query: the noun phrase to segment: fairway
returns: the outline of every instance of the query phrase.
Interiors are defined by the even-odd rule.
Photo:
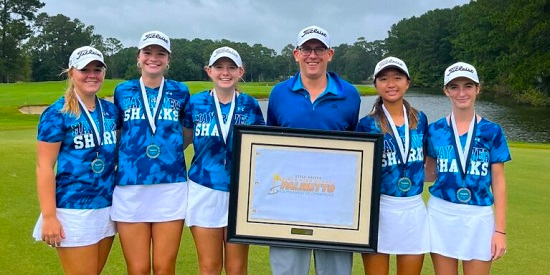
[[[64,83],[56,82],[47,83],[7,84],[0,84],[0,170],[2,174],[0,181],[0,241],[4,247],[0,261],[0,274],[63,274],[54,249],[35,241],[31,237],[32,229],[40,211],[36,194],[35,160],[36,126],[38,116],[20,114],[17,109],[22,105],[49,104],[60,96],[64,88]],[[491,274],[547,274],[550,269],[547,244],[550,237],[550,231],[545,229],[550,222],[550,216],[547,211],[550,192],[550,185],[548,181],[548,166],[550,162],[550,144],[511,144],[512,161],[505,165],[507,183],[508,201],[508,214],[507,221],[508,252],[504,258],[494,263]],[[186,229],[180,249],[177,265],[177,274],[197,274],[196,252],[190,232]],[[252,246],[250,250],[249,263],[249,274],[270,274],[268,248],[261,246]],[[118,240],[116,240],[103,274],[125,274],[125,263]],[[257,90],[268,95],[272,86],[252,85],[248,86],[240,85],[243,90]],[[355,254],[353,274],[363,274],[360,256]],[[193,92],[206,89],[211,83],[188,84]],[[106,83],[102,95],[108,95],[118,82],[113,80]],[[431,262],[427,256],[422,274],[433,274]],[[192,149],[187,149],[186,156],[189,162],[192,153]]]

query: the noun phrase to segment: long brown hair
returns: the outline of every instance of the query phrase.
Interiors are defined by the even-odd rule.
[[[378,123],[383,134],[392,133],[388,120],[382,108],[383,101],[381,97],[378,96],[369,115],[374,118],[377,123]],[[411,106],[404,98],[403,103],[405,107],[407,112],[407,116],[409,123],[409,129],[416,129],[418,124],[418,119],[419,121],[418,115],[419,111]]]

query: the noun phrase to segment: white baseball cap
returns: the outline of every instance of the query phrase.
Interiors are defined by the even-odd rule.
[[[327,48],[330,48],[330,41],[328,32],[322,28],[317,26],[309,26],[300,31],[297,37],[296,46],[297,47],[299,47],[306,42],[312,39],[314,39],[318,40],[324,44]]]
[[[231,59],[238,67],[242,67],[242,61],[240,56],[238,52],[235,50],[229,47],[225,46],[214,50],[209,60],[209,62],[208,67],[212,66],[215,62],[221,58],[225,57]]]
[[[84,46],[74,50],[71,55],[69,61],[69,68],[73,67],[77,69],[82,69],[86,66],[93,61],[97,61],[101,62],[103,67],[107,67],[104,61],[103,55],[100,51],[90,46]]]
[[[148,46],[153,45],[158,45],[162,47],[168,51],[170,53],[171,53],[170,46],[170,41],[169,37],[165,34],[159,31],[150,31],[143,34],[138,44],[138,49],[140,50]]]
[[[462,62],[458,62],[450,66],[445,70],[444,79],[444,86],[445,86],[451,81],[455,79],[460,77],[464,77],[469,79],[479,84],[479,80],[477,72],[475,68],[471,65],[467,63]]]
[[[374,75],[373,73],[374,78],[383,70],[387,68],[395,68],[401,71],[410,79],[410,77],[408,69],[406,63],[402,60],[398,58],[390,56],[378,62],[376,66],[375,65]]]

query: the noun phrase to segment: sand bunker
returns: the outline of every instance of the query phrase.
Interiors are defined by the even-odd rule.
[[[40,115],[48,106],[47,105],[41,106],[43,105],[38,105],[32,106],[23,106],[19,108],[19,111],[24,114]]]
[[[40,115],[49,105],[29,105],[27,106],[23,106],[19,108],[19,111],[24,114]],[[102,98],[109,101],[112,102],[114,98],[112,96],[109,96]]]

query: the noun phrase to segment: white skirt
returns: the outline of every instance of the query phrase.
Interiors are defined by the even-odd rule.
[[[116,224],[109,218],[110,207],[99,209],[70,209],[56,208],[56,214],[58,219],[62,226],[65,233],[65,237],[58,246],[61,247],[81,247],[96,244],[104,238],[114,236],[116,233]],[[33,237],[37,241],[42,241],[41,235],[43,218],[41,213],[33,231]]]
[[[448,257],[466,261],[473,260],[478,260],[487,261],[491,260],[491,242],[494,231],[494,218],[492,206],[478,206],[453,203],[431,196],[428,203],[428,208],[431,238],[431,252],[435,253]]]
[[[229,192],[220,191],[205,187],[190,180],[189,181],[189,203],[187,211],[187,218],[186,222],[188,227],[195,226],[210,228],[219,228],[226,227],[228,223]]]
[[[379,228],[378,237],[378,253],[401,255],[416,255],[426,253],[430,251],[430,242],[428,216],[425,204],[422,199],[421,195],[409,197],[397,197],[381,195],[380,200]]]
[[[137,185],[115,186],[113,194],[113,201],[111,209],[111,219],[120,222],[164,222],[185,219],[185,215],[187,206],[188,185],[185,181],[181,183],[143,185]]]

